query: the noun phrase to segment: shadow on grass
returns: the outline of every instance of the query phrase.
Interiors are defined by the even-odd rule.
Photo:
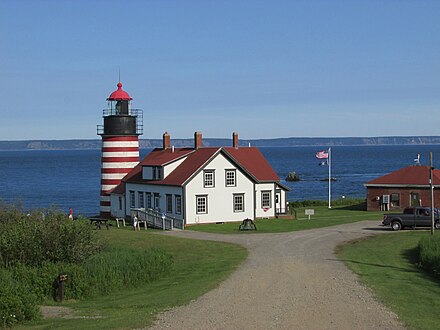
[[[417,273],[420,271],[417,269],[411,269],[403,267],[398,267],[389,265],[377,264],[373,263],[363,262],[357,260],[341,259],[329,259],[331,260],[338,261],[342,261],[347,264],[355,264],[364,265],[372,267],[387,269],[392,269],[403,272],[410,273]]]
[[[365,202],[357,204],[351,205],[350,205],[343,207],[338,207],[337,209],[341,210],[354,211],[367,211],[366,202]]]
[[[421,277],[428,280],[436,283],[440,286],[440,276],[437,275],[433,272],[426,269],[421,266],[419,259],[419,254],[418,247],[414,247],[416,248],[407,249],[402,252],[402,256],[412,265],[417,269],[417,272],[419,272]]]

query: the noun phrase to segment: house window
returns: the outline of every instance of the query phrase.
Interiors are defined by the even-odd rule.
[[[168,213],[172,213],[173,211],[172,195],[170,194],[166,194],[166,212]]]
[[[143,208],[145,207],[144,200],[144,192],[138,192],[138,206],[139,208]]]
[[[236,171],[234,170],[226,170],[225,175],[225,180],[226,180],[225,184],[227,187],[231,187],[236,186]]]
[[[160,167],[155,166],[153,167],[152,168],[152,179],[155,180],[161,180],[162,178],[162,168]]]
[[[210,170],[208,171],[204,171],[204,187],[207,188],[214,187],[215,182],[214,181],[214,171]]]
[[[150,209],[152,208],[151,193],[146,193],[146,207]]]
[[[196,196],[196,213],[199,214],[207,214],[208,210],[207,201],[207,196],[205,195],[198,195],[200,196]]]
[[[161,211],[160,210],[160,197],[159,193],[154,193],[154,209]]]
[[[244,212],[244,194],[234,194],[233,197],[233,202],[234,212]]]
[[[130,208],[135,208],[135,193],[134,191],[130,191],[129,193],[130,199]]]
[[[261,202],[262,208],[271,208],[271,191],[262,191],[262,196],[261,194],[262,199]]]
[[[396,193],[392,194],[391,194],[390,198],[391,204],[391,206],[400,206],[400,194]]]
[[[179,195],[175,195],[175,208],[176,214],[181,214],[182,210],[181,200],[181,196]]]
[[[119,210],[120,210],[124,209],[122,208],[123,206],[122,201],[122,197],[120,196],[118,197],[119,205]]]

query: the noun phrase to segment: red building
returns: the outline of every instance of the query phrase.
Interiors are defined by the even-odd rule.
[[[398,210],[413,206],[431,206],[430,179],[430,170],[429,166],[423,166],[416,165],[409,166],[365,183],[364,185],[367,189],[367,210]],[[434,201],[434,206],[440,206],[440,193],[436,191],[440,186],[440,170],[433,169]]]

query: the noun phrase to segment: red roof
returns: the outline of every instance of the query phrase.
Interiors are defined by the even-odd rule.
[[[430,173],[429,166],[422,166],[412,165],[414,166],[409,166],[391,173],[367,182],[364,186],[379,186],[383,185],[404,186],[408,186],[415,185],[413,186],[428,185],[429,183],[429,177]],[[433,173],[433,185],[440,185],[440,170],[434,168]]]
[[[228,154],[245,170],[250,174],[258,181],[279,181],[280,179],[273,169],[261,153],[258,148],[254,147],[241,147],[237,148],[231,147],[224,147],[223,149]]]
[[[256,147],[249,147],[233,148],[225,147],[221,148],[217,147],[204,147],[199,149],[185,148],[176,148],[174,152],[170,149],[155,149],[148,155],[129,173],[121,180],[125,182],[180,186],[198,172],[203,166],[207,162],[216,154],[221,152],[246,173],[252,177],[256,182],[278,182],[279,178],[270,165],[261,153]],[[142,180],[142,166],[162,166],[185,156],[187,158],[163,180]]]
[[[147,166],[162,166],[168,163],[185,156],[192,152],[194,152],[194,148],[180,148],[168,149],[156,148],[144,158],[141,162],[142,165]]]
[[[128,93],[123,90],[122,89],[122,83],[120,82],[119,81],[117,85],[118,89],[111,94],[107,99],[109,101],[128,100],[132,100]]]

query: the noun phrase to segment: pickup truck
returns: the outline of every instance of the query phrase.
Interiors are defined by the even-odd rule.
[[[392,230],[397,231],[406,227],[431,227],[431,207],[411,207],[409,208],[405,208],[403,214],[385,214],[383,220],[382,224],[385,226],[390,226]],[[434,225],[436,229],[440,229],[439,214],[438,210],[434,207]]]

